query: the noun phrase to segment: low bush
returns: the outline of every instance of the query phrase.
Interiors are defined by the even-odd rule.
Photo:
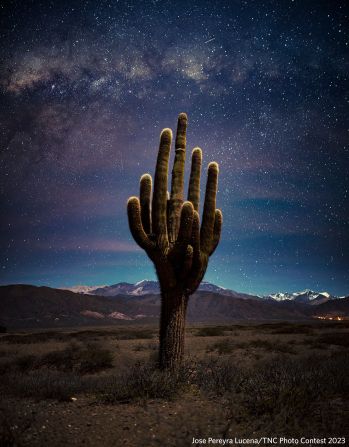
[[[109,337],[113,336],[120,340],[153,339],[153,330],[149,329],[135,328],[136,329],[124,328],[126,329],[108,330],[85,330],[74,332],[60,332],[52,331],[21,334],[7,334],[1,337],[0,338],[0,342],[11,344],[25,344],[46,343],[51,341],[66,342],[71,341],[72,339],[86,343],[96,341],[103,337]]]
[[[279,334],[301,334],[312,335],[314,331],[313,332],[313,327],[306,325],[300,325],[294,324],[292,325],[285,325],[287,326],[277,328],[272,330],[271,333],[276,335]]]
[[[62,332],[55,332],[52,331],[48,332],[44,332],[24,334],[10,334],[0,337],[0,342],[5,342],[11,344],[25,344],[46,343],[52,341],[67,341],[69,338],[69,334]]]
[[[332,332],[330,333],[324,334],[318,337],[316,340],[317,343],[330,344],[339,346],[347,348],[349,348],[349,333],[336,332]]]
[[[88,344],[82,347],[77,345],[72,344],[64,350],[51,352],[41,357],[36,365],[39,367],[53,368],[58,370],[70,372],[76,372],[82,374],[94,373],[113,366],[113,358],[111,352],[105,349],[100,348],[97,344]]]
[[[317,322],[317,327],[320,328],[327,328],[344,329],[348,329],[349,327],[349,320],[347,319],[345,320],[340,320],[342,321],[334,320],[322,320]]]
[[[198,329],[195,335],[198,336],[204,337],[211,336],[224,336],[226,328],[224,327],[217,326],[215,327],[205,327]]]
[[[246,419],[256,418],[263,425],[263,430],[268,429],[275,433],[278,428],[285,431],[285,427],[294,433],[308,423],[314,424],[313,417],[316,412],[321,411],[328,413],[327,408],[330,403],[336,397],[345,402],[349,395],[349,355],[343,355],[335,356],[316,356],[294,360],[284,357],[276,357],[271,360],[260,363],[242,374],[243,378],[236,389],[233,398],[230,398],[231,404],[231,411],[237,414],[243,412]],[[328,434],[329,417],[319,422],[319,427],[323,427],[322,434]],[[338,424],[344,422],[345,415],[339,414]]]
[[[157,344],[153,343],[137,343],[133,348],[133,349],[135,352],[146,351],[154,351],[158,349],[158,348]]]
[[[257,339],[253,340],[249,341],[251,342],[246,343],[245,347],[247,348],[252,347],[250,348],[262,349],[266,351],[273,352],[277,352],[288,353],[292,354],[295,352],[293,347],[290,344],[286,343],[282,343],[278,341],[272,341],[260,339]]]
[[[236,342],[228,338],[215,343],[211,345],[208,349],[209,352],[216,351],[219,355],[225,354],[229,354],[233,353],[236,349],[243,349],[247,350],[252,349],[260,349],[271,352],[279,352],[293,354],[295,353],[294,347],[290,344],[278,342],[272,342],[268,340],[259,339],[255,339],[247,342]]]
[[[115,333],[116,338],[119,340],[129,340],[148,339],[152,339],[153,337],[153,330],[147,329],[136,329],[132,330],[128,329],[124,329],[126,330],[121,330]]]
[[[176,373],[158,370],[155,366],[150,363],[145,364],[137,363],[134,367],[119,377],[119,379],[109,391],[104,396],[104,401],[108,403],[126,403],[132,401],[152,399],[163,399],[170,400],[176,397],[188,383],[188,379],[186,376],[187,369],[183,367]]]
[[[235,365],[234,364],[231,359],[221,358],[210,358],[204,361],[193,363],[191,370],[191,381],[203,392],[208,393],[214,396],[221,396],[233,392],[241,381],[243,376],[243,370]]]
[[[70,344],[66,349],[54,351],[48,353],[40,356],[28,355],[22,355],[8,361],[4,361],[0,363],[0,373],[4,374],[13,372],[22,373],[38,369],[52,369],[65,372],[74,372],[82,374],[94,373],[109,368],[113,367],[113,357],[110,351],[101,348],[95,344],[89,344],[82,346],[74,344]]]
[[[51,399],[56,399],[62,401],[69,401],[75,395],[79,393],[88,391],[88,385],[79,374],[69,373],[59,371],[41,370],[35,370],[28,373],[14,373],[3,376],[2,391],[4,395],[12,395],[18,397],[29,397],[40,400]]]
[[[234,343],[229,339],[223,339],[213,344],[209,347],[208,348],[208,352],[217,351],[217,353],[221,355],[224,354],[228,354],[232,353],[236,348],[237,350],[237,345]]]

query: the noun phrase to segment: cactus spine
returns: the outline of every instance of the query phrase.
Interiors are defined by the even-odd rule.
[[[154,264],[160,285],[161,295],[159,367],[163,369],[168,368],[173,369],[179,366],[183,357],[186,309],[190,295],[195,292],[204,276],[210,255],[214,252],[219,242],[222,224],[222,213],[216,206],[216,199],[219,169],[217,163],[212,162],[208,165],[207,180],[201,228],[199,215],[200,189],[200,179],[202,160],[202,150],[196,147],[192,152],[192,160],[188,194],[188,201],[183,200],[187,118],[186,113],[181,113],[178,118],[177,132],[175,143],[175,153],[170,196],[167,191],[169,158],[173,132],[169,129],[164,129],[161,133],[152,195],[152,177],[146,173],[140,179],[140,197],[130,197],[127,206],[129,225],[132,236],[140,247],[144,249]]]

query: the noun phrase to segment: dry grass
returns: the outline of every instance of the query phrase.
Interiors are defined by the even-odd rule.
[[[195,335],[198,336],[203,337],[220,336],[224,336],[226,332],[226,327],[218,326],[214,326],[212,327],[205,327],[198,329]]]
[[[150,399],[160,399],[171,400],[183,393],[186,387],[190,382],[190,376],[188,370],[185,366],[174,372],[158,371],[154,363],[138,363],[124,374],[120,375],[114,383],[112,388],[103,393],[105,402],[114,404],[135,401],[142,401]],[[102,388],[100,391],[104,391]]]
[[[295,352],[294,347],[289,343],[283,343],[279,341],[273,342],[269,340],[259,339],[254,339],[248,342],[238,342],[230,338],[226,338],[226,339],[218,341],[208,347],[207,351],[210,352],[216,351],[219,355],[226,354],[230,354],[237,350],[248,350],[253,349],[262,350],[274,353],[276,352],[294,354]]]
[[[349,334],[344,334],[341,332],[331,332],[317,337],[316,342],[320,344],[324,344],[340,346],[345,348],[349,348]]]
[[[108,338],[112,337],[119,340],[129,340],[152,339],[154,335],[154,329],[132,328],[124,328],[126,329],[102,330],[98,329],[94,330],[86,330],[70,332],[63,332],[51,331],[32,333],[27,334],[23,333],[17,334],[7,334],[0,337],[0,343],[13,344],[34,344],[56,342],[69,342],[73,340],[84,342],[97,341],[103,338]]]
[[[14,372],[19,373],[23,373],[34,370],[41,369],[51,369],[64,372],[74,372],[82,374],[94,373],[113,366],[113,357],[110,351],[102,348],[97,344],[80,345],[72,343],[62,350],[52,351],[40,356],[37,356],[29,354],[16,356],[14,358],[6,359],[0,363],[0,373],[7,374]]]

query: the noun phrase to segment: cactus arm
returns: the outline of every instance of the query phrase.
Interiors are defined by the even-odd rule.
[[[202,153],[201,149],[197,147],[193,149],[192,154],[192,158],[190,178],[189,183],[188,196],[188,200],[192,202],[195,210],[199,212],[200,192],[200,179],[201,171],[202,157]]]
[[[221,210],[217,209],[216,208],[215,214],[215,218],[213,232],[213,236],[211,248],[209,255],[210,256],[212,255],[216,248],[219,242],[221,234],[221,230],[223,221],[223,216]]]
[[[171,262],[174,267],[175,271],[181,272],[181,275],[187,274],[189,272],[188,268],[189,262],[186,262],[187,252],[188,245],[191,239],[192,234],[193,214],[194,212],[192,203],[187,201],[182,206],[180,218],[180,223],[177,240],[176,241],[169,253],[169,258]],[[193,249],[191,248],[190,258],[192,258]],[[183,261],[187,265],[183,266]],[[192,263],[190,259],[190,267]]]
[[[178,122],[175,145],[175,158],[172,172],[171,193],[169,207],[169,229],[168,227],[169,235],[169,240],[172,244],[176,239],[180,222],[181,207],[183,202],[184,176],[185,161],[186,155],[186,140],[187,116],[185,113],[181,113],[178,118]]]
[[[176,246],[185,250],[190,241],[191,236],[192,232],[193,216],[193,206],[191,202],[184,202],[181,211],[180,222],[180,226],[176,243]]]
[[[186,145],[186,139],[187,121],[187,117],[186,113],[179,113],[178,120],[176,138],[175,145],[175,149],[184,149],[185,151]],[[181,184],[183,184],[184,178],[183,178],[181,182]],[[183,185],[182,187],[182,193],[183,191]]]
[[[141,217],[141,208],[139,200],[137,197],[131,197],[128,199],[127,208],[128,218],[130,230],[133,237],[139,246],[145,250],[145,251],[150,252],[154,248],[154,244],[148,237],[143,228]]]
[[[202,223],[200,237],[201,249],[204,253],[209,254],[211,250],[212,239],[213,235],[213,231],[215,219],[216,201],[216,196],[218,184],[218,173],[219,171],[217,163],[211,162],[208,167],[208,172],[206,189],[204,206]]]
[[[161,134],[160,139],[160,143],[156,167],[154,182],[154,188],[152,204],[152,230],[156,237],[159,248],[165,252],[168,247],[167,222],[167,191],[168,169],[169,156],[172,138],[172,131],[169,129],[164,129]]]
[[[192,228],[192,232],[190,244],[193,248],[193,256],[192,261],[191,268],[188,272],[185,283],[185,288],[190,295],[198,287],[198,278],[202,276],[201,272],[204,268],[203,262],[204,260],[200,250],[200,221],[198,212],[194,211]]]
[[[194,211],[193,217],[192,232],[191,240],[190,244],[193,248],[193,256],[194,262],[196,262],[200,260],[200,219],[199,215],[197,211]]]
[[[141,176],[140,185],[140,197],[141,215],[141,219],[143,227],[145,233],[149,235],[151,232],[151,213],[150,206],[151,198],[152,182],[152,178],[149,174],[145,174]]]

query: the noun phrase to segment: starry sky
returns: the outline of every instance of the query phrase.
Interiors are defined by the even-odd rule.
[[[18,283],[40,284],[56,287],[80,284],[96,285],[155,278],[152,264],[133,240],[128,229],[126,210],[127,197],[138,194],[139,177],[145,172],[154,173],[160,130],[165,127],[175,129],[178,112],[186,112],[189,118],[188,149],[201,146],[205,165],[214,160],[220,164],[220,181],[217,201],[225,216],[221,242],[210,262],[205,279],[235,290],[260,294],[278,291],[293,291],[308,288],[344,295],[349,293],[349,244],[348,201],[349,170],[348,123],[348,6],[345,1],[278,0],[262,1],[223,0],[13,1],[0,3],[0,120],[1,284]]]

